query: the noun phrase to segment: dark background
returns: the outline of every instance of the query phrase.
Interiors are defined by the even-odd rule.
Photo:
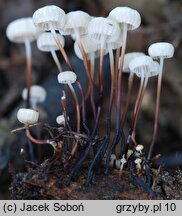
[[[17,168],[21,163],[18,159],[18,153],[22,144],[23,137],[23,133],[11,134],[10,131],[19,126],[16,118],[16,114],[18,107],[22,106],[21,92],[23,87],[25,87],[25,73],[26,69],[24,48],[23,45],[10,43],[5,35],[7,24],[17,18],[32,16],[33,12],[40,7],[50,4],[54,4],[62,8],[67,12],[74,10],[83,10],[94,16],[107,16],[110,10],[117,6],[128,6],[138,10],[142,18],[142,24],[140,28],[130,33],[127,44],[127,52],[134,51],[141,51],[147,53],[148,46],[154,42],[165,41],[172,43],[175,47],[175,53],[174,58],[165,61],[161,101],[159,125],[159,130],[155,152],[163,155],[162,163],[167,161],[166,165],[177,166],[182,164],[182,100],[182,64],[181,60],[182,56],[182,2],[178,0],[138,0],[134,1],[130,0],[91,0],[80,0],[68,1],[64,0],[60,1],[36,0],[1,0],[0,3],[0,95],[0,199],[9,199],[8,188],[11,180],[8,171],[8,162],[10,161],[16,164]],[[59,100],[60,92],[59,85],[55,82],[56,72],[56,68],[51,58],[48,54],[42,53],[38,51],[35,44],[33,44],[33,83],[44,84],[48,92],[48,98],[41,109],[43,113],[41,117],[45,122],[48,116],[51,123],[55,124],[55,116],[60,113]],[[156,79],[152,79],[149,83],[145,96],[142,108],[142,114],[138,123],[138,136],[141,142],[147,149],[150,142],[153,128],[153,121],[155,105]],[[81,62],[77,60],[73,53],[72,44],[71,40],[67,38],[66,45],[66,49],[73,63],[80,69]],[[138,84],[138,80],[136,80],[134,88],[137,90]],[[127,76],[124,77],[125,81],[127,81]],[[61,55],[59,60],[63,61]]]

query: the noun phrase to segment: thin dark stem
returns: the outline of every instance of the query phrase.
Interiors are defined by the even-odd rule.
[[[154,147],[157,134],[158,126],[159,114],[160,100],[161,90],[162,78],[163,66],[164,62],[164,58],[161,57],[160,60],[160,67],[158,81],[157,89],[156,106],[155,116],[154,127],[153,135],[152,140],[148,154],[147,158],[147,162],[149,162],[152,156],[153,151]]]
[[[94,128],[92,132],[91,137],[95,137],[94,136],[98,128],[99,119],[101,110],[101,109],[100,105],[97,110],[97,114],[95,123]]]
[[[124,125],[126,117],[126,116],[128,109],[131,96],[132,88],[133,83],[134,73],[130,73],[128,80],[128,87],[127,92],[126,101],[123,113],[122,114],[122,125]]]
[[[63,96],[61,98],[61,103],[63,108],[63,112],[66,124],[70,132],[71,130],[72,132],[68,119],[68,113],[67,102],[65,93],[63,90]]]
[[[89,130],[87,126],[86,118],[85,103],[83,90],[81,85],[79,81],[77,80],[76,82],[81,94],[82,100],[82,122],[84,127],[88,134],[89,135],[90,134]]]
[[[142,92],[144,85],[144,76],[141,77],[140,85],[137,97],[135,104],[133,115],[132,114],[131,127],[130,128],[133,133],[134,123],[136,118],[137,110],[139,106],[141,97],[142,96]]]
[[[80,132],[80,107],[79,103],[78,98],[74,89],[71,83],[69,82],[68,81],[68,85],[70,89],[74,99],[76,108],[77,116],[77,132]]]

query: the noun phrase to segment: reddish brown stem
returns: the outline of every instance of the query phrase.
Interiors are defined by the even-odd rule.
[[[131,96],[132,87],[133,83],[134,73],[130,73],[128,81],[128,87],[127,92],[126,101],[123,113],[122,114],[122,124],[124,125],[125,120],[128,109],[129,104]]]
[[[157,89],[156,106],[155,115],[154,128],[152,140],[148,154],[147,158],[147,162],[149,162],[151,159],[154,147],[157,134],[158,126],[159,114],[160,100],[161,90],[162,78],[163,66],[164,62],[164,58],[161,57],[160,60],[160,67],[158,81]]]

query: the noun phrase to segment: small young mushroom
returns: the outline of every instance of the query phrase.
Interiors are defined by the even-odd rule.
[[[140,152],[138,153],[142,154],[142,149],[143,151],[144,146],[140,144],[138,144],[135,148],[137,152]]]
[[[17,113],[17,118],[21,123],[25,124],[25,126],[30,124],[34,124],[38,122],[39,114],[40,113],[32,109],[20,108]]]
[[[14,21],[9,24],[6,30],[6,34],[9,40],[16,43],[24,43],[25,47],[27,64],[27,78],[26,83],[28,91],[27,92],[27,108],[30,108],[30,91],[32,76],[32,62],[31,43],[32,41],[36,40],[40,32],[36,28],[31,17],[25,17],[27,18],[22,18],[14,20]]]
[[[124,155],[123,155],[120,161],[121,163],[120,167],[120,171],[122,171],[124,167],[124,164],[127,163],[127,160],[126,160]]]
[[[72,83],[75,83],[77,79],[77,77],[75,73],[71,71],[64,71],[66,72],[62,72],[58,74],[58,82],[62,84],[68,84],[69,87],[74,99],[77,113],[77,132],[80,132],[80,108],[77,96],[75,91],[72,85]]]
[[[154,125],[154,129],[151,143],[147,158],[147,163],[149,162],[152,156],[153,151],[157,134],[158,126],[159,113],[160,99],[161,90],[162,78],[163,69],[164,59],[173,57],[174,53],[174,47],[172,44],[164,42],[159,42],[153,44],[149,47],[148,52],[151,57],[155,59],[159,59],[160,61],[159,73],[158,80],[157,90],[156,105],[155,116]]]
[[[65,126],[65,119],[64,115],[60,115],[58,116],[57,116],[56,120],[57,124]]]
[[[134,161],[136,165],[137,173],[139,173],[140,172],[142,167],[141,168],[142,159],[138,158],[136,159],[134,160],[136,161]]]
[[[50,32],[46,32],[42,33],[38,38],[37,41],[37,45],[38,49],[44,52],[50,52],[55,63],[60,73],[61,71],[62,73],[62,68],[57,56],[56,51],[60,49],[59,48],[53,36]],[[62,46],[63,48],[65,44],[65,42],[64,37],[61,35],[57,33],[56,32],[56,37],[59,41]]]
[[[47,94],[45,89],[42,87],[38,85],[32,85],[30,89],[30,101],[32,105],[33,110],[34,109],[37,109],[37,103],[41,103],[45,101],[46,97]],[[22,92],[22,96],[23,100],[26,100],[27,98],[27,88],[25,88]]]

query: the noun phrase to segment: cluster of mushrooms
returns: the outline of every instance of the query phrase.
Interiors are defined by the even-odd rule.
[[[38,9],[34,13],[32,17],[18,19],[10,23],[7,28],[6,34],[10,41],[25,44],[27,63],[27,87],[23,92],[22,96],[27,103],[27,107],[19,109],[17,116],[18,120],[25,125],[27,138],[34,144],[49,144],[53,146],[56,152],[56,146],[61,147],[62,160],[69,174],[72,178],[77,175],[85,161],[89,158],[88,173],[88,182],[92,181],[97,173],[104,169],[104,173],[108,174],[111,167],[119,169],[120,176],[124,169],[131,169],[133,176],[141,176],[143,172],[146,173],[146,184],[151,186],[151,176],[150,163],[157,135],[161,87],[164,59],[173,57],[174,52],[174,48],[172,44],[165,42],[160,42],[152,44],[148,50],[148,55],[140,52],[126,53],[127,33],[139,27],[141,22],[140,14],[134,9],[127,7],[117,7],[112,10],[107,17],[94,17],[82,11],[73,11],[66,14],[61,8],[53,5],[49,5]],[[38,49],[44,52],[50,52],[59,72],[57,81],[66,87],[66,91],[63,91],[63,95],[60,99],[63,112],[56,120],[61,126],[61,130],[58,130],[57,134],[49,139],[41,140],[33,137],[30,130],[30,126],[38,122],[39,116],[37,109],[37,103],[43,102],[46,97],[46,91],[41,86],[31,85],[32,70],[31,65],[31,42],[36,40]],[[156,101],[156,108],[154,120],[154,129],[152,139],[148,153],[145,157],[142,151],[144,146],[138,143],[135,138],[137,122],[141,109],[142,102],[148,82],[154,76],[158,77]],[[110,78],[109,95],[109,101],[105,125],[105,134],[100,137],[100,126],[99,121],[103,108],[104,87],[103,76],[103,66],[106,54],[109,57],[110,65],[108,77]],[[64,48],[65,42],[64,36],[70,36],[74,41],[74,50],[77,57],[83,61],[86,85],[86,89],[83,89],[76,72]],[[124,126],[132,91],[133,80],[136,75],[140,81],[140,85],[138,91],[128,134],[124,134]],[[70,118],[67,106],[67,97],[71,97],[76,113],[76,125],[70,124],[74,121]],[[124,105],[122,102],[123,93],[122,89],[123,73],[128,73],[127,99]],[[56,51],[60,51],[69,70],[63,71],[61,64],[57,55]],[[88,117],[86,114],[87,101],[90,101],[92,113]],[[94,96],[96,92],[99,96],[98,101],[95,101]],[[88,125],[88,118],[93,120],[92,126]],[[97,69],[95,63],[97,58],[99,63]],[[110,128],[113,121],[115,122],[115,127]],[[75,91],[75,84],[80,92]],[[78,99],[78,93],[81,95],[81,100]],[[120,149],[119,154],[115,149]],[[115,134],[111,137],[111,131]],[[69,142],[65,140],[69,136]],[[110,114],[114,111],[115,115]]]

